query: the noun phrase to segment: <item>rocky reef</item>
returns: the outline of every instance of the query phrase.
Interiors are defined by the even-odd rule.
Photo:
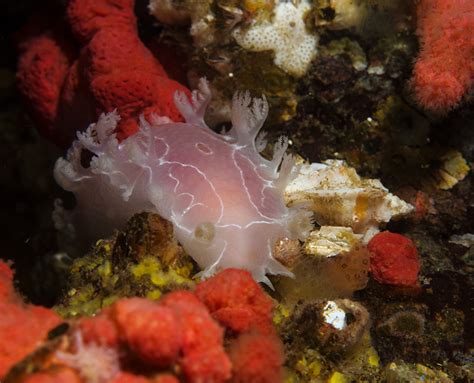
[[[417,2],[380,0],[96,0],[43,1],[21,0],[5,4],[1,16],[0,95],[0,185],[2,224],[0,267],[0,381],[11,383],[196,382],[295,383],[368,381],[373,382],[474,382],[473,335],[474,197],[473,189],[474,139],[472,101],[474,8],[471,1],[422,0]],[[232,256],[246,261],[228,268],[216,261],[208,274],[185,240],[190,237],[203,254],[228,254],[212,243],[220,227],[232,226]],[[82,201],[54,183],[53,166],[71,144],[83,178],[64,167],[63,173],[89,192]],[[198,179],[187,173],[175,178],[177,161],[201,173],[204,165],[213,175],[210,184],[227,193],[225,211],[236,219],[225,223]],[[172,162],[168,175],[174,180],[175,203],[135,204],[136,199],[156,201],[163,197],[153,168]],[[210,136],[233,148],[217,161],[213,155],[201,163],[193,162],[191,148],[207,156]],[[274,236],[269,229],[252,236],[243,223],[249,216],[260,225],[279,224],[286,229]],[[85,228],[67,218],[68,211],[86,205],[92,214]],[[120,117],[107,137],[95,124],[104,112]],[[140,139],[143,126],[156,130],[153,142]],[[256,281],[247,265],[256,263],[266,273]],[[91,186],[99,168],[108,176],[106,183]],[[204,129],[196,143],[182,129]],[[75,239],[83,229],[95,240],[79,244]],[[129,189],[119,188],[113,197],[106,185],[123,185],[125,177]],[[166,156],[142,162],[166,146]],[[211,172],[230,161],[233,171]],[[188,212],[197,227],[181,225]],[[89,147],[79,147],[75,138],[87,137]],[[178,126],[159,139],[162,126]],[[121,153],[121,168],[115,167],[114,150]],[[258,254],[271,254],[273,269]],[[133,165],[147,162],[139,175]],[[104,207],[105,200],[113,201],[114,211]],[[272,174],[261,169],[272,162]],[[250,150],[258,161],[244,157]],[[271,215],[278,204],[280,216]],[[251,179],[262,180],[256,189]],[[279,183],[278,172],[287,178]]]

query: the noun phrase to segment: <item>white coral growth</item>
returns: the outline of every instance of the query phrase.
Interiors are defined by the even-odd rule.
[[[289,1],[280,1],[275,7],[273,19],[270,21],[256,22],[246,30],[238,28],[233,32],[233,36],[238,44],[245,49],[252,51],[263,51],[270,50],[274,52],[274,62],[276,66],[289,73],[295,76],[303,76],[306,72],[312,60],[315,56],[317,52],[318,36],[308,31],[306,27],[304,18],[311,9],[309,0],[301,0],[297,6]]]

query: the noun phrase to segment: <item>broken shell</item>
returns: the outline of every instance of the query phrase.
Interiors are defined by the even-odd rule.
[[[319,27],[323,26],[338,30],[339,29],[343,29],[355,27],[359,27],[363,23],[367,16],[367,6],[362,2],[356,2],[352,0],[323,0],[318,2],[318,17],[315,18],[315,24]]]
[[[327,300],[307,302],[301,302],[297,304],[290,318],[289,328],[294,327],[298,329],[292,333],[297,334],[296,337],[301,336],[304,344],[316,344],[318,349],[331,358],[336,358],[339,356],[345,355],[352,350],[363,338],[364,333],[368,331],[370,315],[366,308],[359,303],[348,299],[338,299],[334,300]]]
[[[460,152],[451,150],[441,157],[442,164],[439,169],[438,168],[433,176],[436,187],[443,190],[449,190],[460,181],[464,179],[469,172],[470,168]]]
[[[339,354],[343,354],[354,347],[362,337],[363,333],[367,330],[369,323],[369,314],[366,308],[359,303],[345,298],[340,300],[328,301],[324,307],[322,313],[325,323],[330,325],[325,327],[326,333],[323,330],[318,333],[324,351]]]
[[[322,163],[302,164],[297,177],[286,187],[285,196],[287,205],[299,204],[305,202],[310,202],[310,209],[314,212],[316,222],[321,225],[343,226],[352,228],[357,233],[365,235],[364,242],[368,241],[376,232],[379,224],[388,222],[392,218],[396,218],[407,214],[413,211],[414,207],[392,194],[376,179],[362,179],[356,172],[354,168],[348,166],[344,161],[336,160],[328,160]]]
[[[151,14],[159,21],[164,24],[173,25],[185,25],[190,22],[190,9],[187,8],[185,4],[178,3],[171,0],[150,0],[148,7]]]
[[[349,252],[359,243],[362,238],[362,235],[354,234],[351,228],[328,226],[324,226],[317,230],[311,232],[305,243],[305,246],[304,250],[306,254],[315,256],[330,257]]]
[[[474,234],[468,233],[461,235],[453,235],[449,238],[449,242],[455,244],[471,248],[474,244]]]
[[[223,4],[217,3],[217,5],[221,10],[224,16],[223,21],[223,25],[225,29],[229,30],[234,28],[242,19],[244,15],[244,14],[243,10],[237,7],[227,5]]]

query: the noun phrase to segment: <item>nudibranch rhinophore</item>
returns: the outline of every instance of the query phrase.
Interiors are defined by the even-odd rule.
[[[201,267],[203,276],[208,276],[223,268],[234,267],[249,270],[257,281],[271,284],[265,274],[292,274],[272,257],[272,252],[276,241],[283,238],[305,239],[312,228],[311,220],[312,214],[302,206],[286,207],[284,197],[285,186],[296,176],[298,169],[290,155],[286,154],[288,141],[284,136],[274,145],[273,160],[267,160],[260,155],[266,144],[262,135],[257,136],[267,116],[269,106],[264,98],[251,100],[248,92],[236,94],[233,99],[232,116],[232,128],[222,135],[214,132],[204,123],[204,114],[211,97],[207,82],[201,79],[198,90],[193,91],[191,101],[182,93],[175,94],[175,104],[185,119],[186,123],[174,123],[165,118],[151,116],[148,122],[142,115],[139,132],[119,143],[113,132],[120,117],[114,112],[103,115],[83,133],[79,133],[65,159],[58,159],[54,172],[57,182],[65,189],[74,193],[77,203],[73,212],[65,212],[64,217],[75,227],[77,239],[88,242],[111,233],[114,228],[119,228],[136,212],[153,211],[172,222],[176,238]],[[81,153],[87,149],[93,156],[88,167],[81,165]]]

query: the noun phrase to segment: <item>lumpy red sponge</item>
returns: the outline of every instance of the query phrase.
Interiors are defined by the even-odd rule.
[[[271,315],[273,303],[269,296],[263,292],[260,286],[255,282],[250,273],[236,269],[227,269],[214,277],[199,284],[196,289],[196,295],[207,306],[214,317],[227,328],[236,332],[241,333],[256,328],[263,333],[273,331]]]
[[[148,371],[159,371],[176,370],[185,382],[226,382],[231,376],[231,362],[224,348],[224,329],[211,316],[206,306],[191,292],[181,291],[167,294],[158,302],[140,298],[122,299],[93,318],[83,318],[77,323],[77,328],[83,338],[86,351],[88,344],[95,344],[114,350],[120,355],[126,365],[144,365]],[[116,382],[139,381],[138,377],[121,371]],[[171,383],[179,381],[174,375],[164,374],[155,382]]]
[[[157,302],[142,298],[122,298],[92,318],[81,318],[74,322],[71,332],[65,335],[60,347],[52,357],[53,363],[47,363],[32,374],[26,373],[22,382],[34,383],[41,382],[75,383],[86,376],[91,380],[100,381],[105,375],[110,383],[176,383],[180,382],[193,383],[207,382],[212,383],[279,383],[283,381],[283,347],[272,325],[271,309],[272,301],[254,280],[248,271],[233,269],[226,269],[208,280],[199,284],[196,292],[178,291],[167,294]],[[0,263],[0,296],[10,294],[11,286],[3,283],[2,275],[11,280],[11,270]],[[242,323],[241,311],[248,314]],[[225,310],[225,315],[221,317],[221,310]]]
[[[374,278],[381,283],[386,284],[410,287],[418,286],[418,276],[420,269],[420,264],[417,249],[411,240],[404,236],[396,233],[392,233],[387,231],[376,234],[369,243],[368,248],[370,252],[370,270]]]
[[[208,381],[217,383],[226,381],[231,376],[231,363],[224,349],[224,330],[211,316],[205,305],[191,292],[183,291],[168,294],[157,303],[143,298],[122,299],[96,317],[83,319],[79,322],[78,327],[84,338],[85,344],[92,343],[100,344],[118,350],[119,354],[133,364],[138,360],[149,368],[160,370],[178,366],[186,382]],[[163,382],[170,381],[171,377],[162,376]]]
[[[52,311],[43,307],[25,304],[13,288],[13,274],[8,265],[0,260],[0,378],[1,380],[11,367],[37,348],[46,339],[48,331],[60,323],[60,318]]]
[[[415,66],[411,82],[415,98],[420,105],[426,109],[436,112],[445,112],[457,105],[461,100],[464,94],[472,89],[474,76],[474,0],[421,0],[417,7],[418,26],[417,33],[420,39],[421,50]]]
[[[67,13],[74,35],[84,44],[80,58],[85,62],[83,71],[93,97],[97,115],[117,109],[121,118],[117,131],[119,139],[124,139],[138,130],[137,119],[142,112],[146,117],[152,113],[169,118],[174,121],[183,121],[174,104],[173,97],[176,90],[188,91],[185,87],[170,79],[159,62],[139,39],[133,9],[135,1],[131,0],[98,1],[94,0],[72,0],[69,4]]]
[[[233,383],[268,383],[281,382],[283,378],[281,367],[284,359],[283,350],[278,340],[273,336],[264,335],[256,333],[248,333],[242,335],[231,343],[229,352],[233,368]]]
[[[229,348],[229,353],[232,363],[232,382],[239,383],[275,383],[283,381],[282,367],[284,360],[283,347],[273,327],[271,314],[273,303],[271,299],[254,280],[249,272],[236,269],[226,269],[212,278],[199,284],[196,289],[196,294],[205,304],[215,319],[225,326],[230,339]]]
[[[117,128],[117,137],[121,140],[136,132],[138,117],[143,114],[147,117],[152,113],[168,117],[174,121],[182,121],[182,117],[174,105],[173,98],[175,91],[179,90],[189,94],[188,88],[169,78],[159,62],[139,39],[134,12],[134,0],[71,0],[68,5],[67,16],[70,28],[80,46],[80,50],[74,57],[72,43],[68,44],[59,27],[45,27],[46,21],[35,18],[20,36],[20,52],[17,76],[18,86],[41,133],[61,146],[69,146],[77,131],[83,130],[91,123],[95,122],[101,113],[117,110],[121,118]]]
[[[175,361],[178,357],[182,341],[181,336],[181,329],[175,313],[168,308],[157,305],[152,302],[138,298],[119,301],[114,308],[115,317],[123,337],[125,338],[131,350],[135,353],[146,363],[151,366],[158,367],[165,367]]]
[[[65,143],[69,141],[71,134],[66,128],[58,132],[55,127],[63,84],[75,57],[75,50],[67,40],[67,30],[66,26],[58,24],[51,26],[48,18],[33,17],[30,21],[29,25],[23,29],[19,36],[19,56],[17,76],[18,88],[24,99],[28,110],[35,122],[40,133],[47,138],[59,143]]]

